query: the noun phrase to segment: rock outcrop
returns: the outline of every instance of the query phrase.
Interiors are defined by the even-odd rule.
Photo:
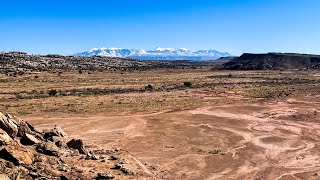
[[[32,145],[39,144],[41,141],[34,136],[30,134],[26,133],[22,136],[22,137],[20,141],[23,145]]]
[[[13,138],[17,136],[18,132],[18,128],[17,124],[9,114],[4,114],[0,112],[0,128],[7,132],[9,136],[11,136]]]
[[[133,176],[121,171],[117,170],[116,175],[110,172],[115,163],[124,163],[119,160],[111,160],[107,162],[106,156],[113,156],[119,153],[118,149],[115,151],[97,150],[91,151],[85,147],[85,143],[80,139],[72,139],[58,126],[56,126],[51,130],[44,132],[39,131],[29,123],[18,118],[12,116],[8,114],[4,114],[0,112],[0,179],[5,180],[9,179],[14,180],[27,179],[25,180],[40,179],[112,179],[116,177],[122,179],[126,176]],[[97,152],[100,156],[96,155]]]
[[[24,147],[18,144],[12,144],[14,145],[9,145],[4,147],[0,152],[0,157],[11,162],[15,165],[30,165],[32,164],[34,159],[34,155],[31,151]]]
[[[67,145],[70,149],[71,148],[75,149],[79,151],[79,153],[84,154],[88,154],[88,150],[86,149],[82,140],[80,139],[74,139],[70,140],[67,144]]]
[[[7,145],[11,144],[13,141],[13,139],[6,133],[7,132],[1,129],[0,130],[0,146]]]

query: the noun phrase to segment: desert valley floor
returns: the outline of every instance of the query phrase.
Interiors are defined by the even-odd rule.
[[[58,124],[69,136],[82,138],[89,147],[107,149],[113,147],[123,150],[129,158],[134,174],[130,176],[116,176],[116,179],[254,179],[320,179],[320,73],[311,71],[222,71],[200,70],[161,70],[157,71],[96,73],[81,73],[75,72],[30,74],[19,77],[2,77],[0,85],[2,103],[1,110],[13,114],[30,122],[39,129],[46,129]],[[57,95],[47,94],[52,89],[57,90]],[[191,87],[183,82],[192,82]]]
[[[26,116],[24,119],[28,119],[40,129],[51,127],[55,124],[59,124],[69,135],[80,137],[86,141],[101,146],[114,146],[126,150],[132,154],[151,177],[162,179],[250,179],[254,177],[258,179],[316,179],[320,177],[316,174],[320,171],[319,162],[320,149],[319,144],[320,133],[319,116],[314,112],[319,112],[320,97],[310,97],[302,99],[289,99],[285,102],[280,102],[261,104],[248,104],[211,106],[187,110],[125,115],[112,115],[104,114],[80,116],[55,115],[43,117]],[[216,154],[208,153],[214,150],[221,151]],[[307,119],[301,122],[300,118]]]

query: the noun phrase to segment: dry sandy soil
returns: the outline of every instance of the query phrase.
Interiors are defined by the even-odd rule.
[[[213,81],[225,82],[219,87],[216,83],[214,88],[204,86],[188,89],[183,89],[167,92],[128,93],[121,95],[124,100],[126,96],[133,98],[135,103],[141,103],[136,99],[145,98],[152,100],[165,97],[167,102],[176,97],[178,102],[182,98],[201,103],[190,104],[190,102],[182,105],[163,104],[162,108],[148,108],[136,110],[127,108],[117,112],[107,111],[67,113],[63,110],[54,112],[20,113],[17,107],[18,115],[32,123],[39,129],[49,128],[56,124],[62,127],[66,133],[73,137],[79,137],[89,144],[101,148],[118,147],[127,152],[147,176],[133,176],[127,178],[140,179],[279,179],[320,179],[320,109],[319,76],[303,73],[281,72],[272,72],[274,76],[282,81],[278,84],[266,83],[271,77],[269,72],[252,72],[242,73],[230,80],[227,75],[234,72],[222,72],[218,73],[202,72],[195,75],[186,80],[197,81],[197,85],[211,80],[205,79],[215,77]],[[159,77],[158,83],[165,82],[167,77]],[[287,84],[289,78],[301,80]],[[179,72],[176,77],[185,77]],[[247,84],[239,84],[239,82],[250,82]],[[108,95],[109,100],[114,95]],[[233,82],[233,86],[226,82]],[[94,101],[91,106],[95,107]],[[102,100],[106,95],[101,96]],[[36,104],[36,100],[31,102]]]
[[[152,174],[155,179],[320,179],[320,124],[320,97],[309,97],[302,99],[289,99],[285,102],[258,104],[229,105],[205,107],[189,110],[170,112],[160,112],[140,115],[112,115],[102,114],[91,116],[58,116],[44,117],[25,116],[39,128],[46,128],[58,123],[69,135],[81,137],[84,141],[101,146],[115,146],[128,151],[145,167],[147,172]],[[209,153],[214,150],[222,151],[216,154]]]

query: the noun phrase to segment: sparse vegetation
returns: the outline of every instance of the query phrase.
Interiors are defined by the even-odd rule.
[[[50,96],[54,96],[58,94],[58,91],[54,89],[52,89],[48,91],[48,95]]]
[[[150,91],[153,90],[153,86],[149,84],[146,86],[145,85],[145,89]]]
[[[209,152],[210,153],[215,155],[220,154],[221,154],[221,152],[223,151],[219,150],[216,149]]]
[[[233,96],[237,96],[248,98],[246,101],[256,101],[261,98],[268,99],[284,99],[295,94],[301,94],[310,93],[317,94],[317,85],[320,84],[319,77],[306,72],[299,72],[273,71],[260,71],[232,72],[232,77],[229,77],[230,72],[201,70],[175,70],[170,72],[162,70],[155,70],[151,71],[139,71],[127,73],[116,72],[114,73],[92,71],[91,74],[83,73],[80,77],[77,71],[63,72],[63,76],[59,76],[58,73],[25,73],[24,75],[14,78],[4,75],[0,82],[0,96],[2,103],[0,110],[15,114],[21,114],[39,112],[65,112],[69,113],[90,112],[115,112],[128,110],[129,111],[161,110],[175,108],[187,108],[198,107],[207,104],[234,103],[241,102],[241,98],[237,99],[233,99],[225,98],[229,93]],[[191,89],[186,89],[190,84],[180,82],[191,82]],[[36,80],[35,76],[41,77]]]
[[[307,124],[318,123],[320,119],[318,106],[320,90],[320,77],[317,72],[291,71],[226,71],[192,70],[188,69],[182,70],[161,70],[125,72],[121,71],[111,72],[90,71],[90,75],[85,70],[80,76],[78,70],[64,71],[60,77],[57,70],[56,73],[48,72],[26,73],[15,78],[11,76],[0,75],[0,96],[1,102],[0,111],[12,113],[25,119],[30,116],[38,126],[43,127],[54,123],[59,123],[74,135],[78,134],[93,142],[101,143],[103,147],[100,151],[105,151],[105,144],[111,141],[129,151],[140,152],[149,156],[143,158],[160,160],[173,166],[172,170],[189,165],[197,158],[197,162],[206,163],[206,168],[196,171],[204,174],[210,171],[210,176],[220,168],[222,172],[228,167],[237,173],[238,165],[234,167],[234,162],[247,167],[248,159],[257,164],[255,153],[265,153],[259,160],[261,170],[266,170],[264,165],[273,161],[263,157],[269,155],[268,147],[260,143],[280,143],[289,149],[286,153],[290,153],[286,160],[290,161],[300,149],[292,150],[292,142],[299,144],[302,138],[303,142],[315,143],[317,126],[309,126],[299,137],[295,128],[286,128],[286,124],[301,129],[305,128]],[[103,162],[103,168],[116,165],[112,161],[123,161],[121,154],[118,160],[113,159]],[[132,172],[121,168],[115,171],[127,177]],[[249,137],[255,137],[257,144],[250,144],[243,140]],[[148,163],[147,168],[158,170],[163,169]],[[309,153],[317,157],[317,145]],[[181,161],[176,164],[176,158],[172,158],[172,153]],[[258,125],[251,129],[247,128],[249,124]],[[220,167],[221,162],[227,161],[224,167]],[[180,160],[180,158],[184,153],[189,155]],[[89,163],[101,163],[96,160]],[[132,171],[135,176],[138,171]],[[108,167],[107,171],[114,171]],[[36,75],[42,78],[35,79]],[[308,128],[314,128],[311,132]],[[127,164],[122,168],[128,168]],[[88,172],[85,168],[84,173]]]
[[[192,83],[188,81],[187,81],[182,84],[186,87],[191,87],[192,85]]]

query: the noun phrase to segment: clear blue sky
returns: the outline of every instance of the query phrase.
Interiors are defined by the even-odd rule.
[[[164,47],[184,47],[193,50],[207,48],[225,51],[238,55],[244,52],[266,52],[270,51],[316,53],[320,55],[320,0],[156,0],[92,0],[88,1],[62,0],[20,0],[3,0],[0,4],[0,51],[18,50],[36,54],[56,53],[63,54],[71,54],[88,50],[94,47],[115,47],[152,49],[157,46]]]

